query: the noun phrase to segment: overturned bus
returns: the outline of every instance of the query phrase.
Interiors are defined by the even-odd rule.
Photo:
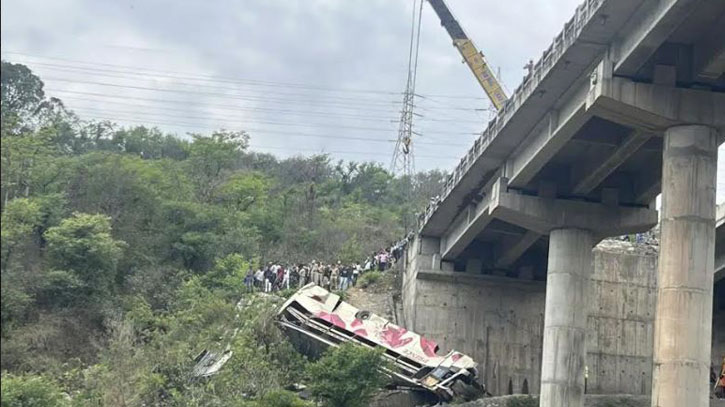
[[[451,351],[444,355],[438,355],[438,346],[435,342],[393,324],[389,321],[367,311],[361,310],[341,300],[339,296],[313,284],[307,284],[285,302],[277,313],[277,320],[299,351],[313,357],[319,356],[326,348],[348,342],[371,348],[385,348],[384,356],[395,364],[397,369],[386,372],[397,386],[426,390],[433,393],[440,400],[448,401],[457,396],[466,399],[476,398],[484,394],[484,388],[476,382],[477,371],[476,364],[470,357],[455,351]]]

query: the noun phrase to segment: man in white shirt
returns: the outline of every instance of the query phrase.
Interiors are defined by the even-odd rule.
[[[257,287],[261,290],[265,287],[263,287],[264,277],[264,273],[261,268],[258,268],[254,275],[255,279],[255,283]]]
[[[288,266],[286,269],[284,269],[283,279],[281,284],[280,287],[285,289],[289,289],[290,269]]]

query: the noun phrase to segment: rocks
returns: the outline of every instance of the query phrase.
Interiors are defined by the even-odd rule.
[[[623,237],[610,238],[602,240],[594,249],[610,252],[641,254],[657,254],[659,249],[659,241],[654,235],[649,233],[643,235],[639,241],[633,241],[627,240]]]

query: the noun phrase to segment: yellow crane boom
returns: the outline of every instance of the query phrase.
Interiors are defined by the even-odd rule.
[[[460,25],[454,17],[443,0],[428,0],[441,21],[441,24],[446,30],[452,39],[455,46],[472,72],[497,110],[501,110],[507,100],[507,96],[486,61],[483,55],[475,46],[465,33]]]

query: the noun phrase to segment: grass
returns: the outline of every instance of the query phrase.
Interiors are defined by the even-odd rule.
[[[359,278],[358,283],[362,288],[367,288],[375,284],[381,280],[383,276],[382,272],[376,271],[371,271],[366,273],[365,273]]]

